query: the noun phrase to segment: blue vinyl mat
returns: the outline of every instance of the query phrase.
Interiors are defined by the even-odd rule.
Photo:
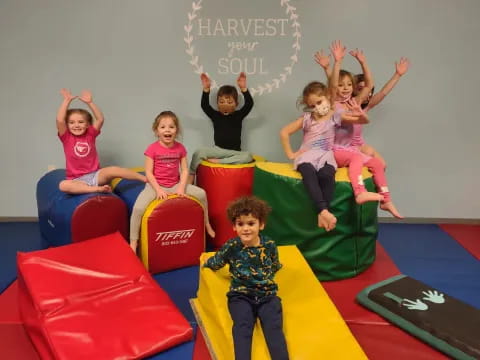
[[[17,252],[25,252],[43,249],[47,247],[47,244],[40,235],[39,226],[37,222],[26,222],[24,223],[0,223],[0,293],[2,292],[16,279],[17,275],[16,256]]]
[[[172,300],[191,324],[196,325],[196,321],[188,299],[196,297],[199,279],[199,266],[192,266],[189,267],[158,274],[153,276],[154,278],[159,284],[169,295]]]
[[[454,239],[436,225],[410,224],[381,224],[378,239],[400,271],[405,274],[462,301],[480,309],[480,262],[476,259]]]

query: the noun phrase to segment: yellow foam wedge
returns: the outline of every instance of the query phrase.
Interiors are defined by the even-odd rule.
[[[279,286],[278,296],[282,299],[284,323],[284,330],[290,357],[296,360],[339,359],[358,360],[367,358],[334,305],[296,246],[279,246],[279,257],[283,267],[276,275],[275,279]],[[201,268],[200,275],[199,288],[197,298],[190,300],[199,325],[213,359],[220,360],[234,360],[233,343],[231,332],[232,322],[228,311],[226,294],[229,289],[230,277],[227,266],[216,272],[206,268]],[[254,332],[252,348],[252,360],[271,359],[258,320]],[[203,265],[204,255],[200,261]],[[208,253],[209,257],[214,254]]]

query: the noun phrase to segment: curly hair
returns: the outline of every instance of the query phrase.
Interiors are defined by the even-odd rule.
[[[258,219],[261,224],[266,224],[266,219],[272,208],[265,201],[253,196],[245,196],[237,199],[230,203],[227,209],[227,216],[233,225],[239,217],[243,215],[250,215],[255,218]]]

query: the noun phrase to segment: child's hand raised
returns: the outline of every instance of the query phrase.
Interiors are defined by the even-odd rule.
[[[246,78],[246,74],[243,72],[241,72],[238,77],[237,80],[237,84],[239,88],[243,91],[245,91],[247,89]]]
[[[395,63],[396,69],[396,73],[400,76],[404,75],[407,71],[410,65],[410,63],[408,59],[404,57],[403,56],[400,60],[400,61]]]
[[[343,45],[340,40],[335,40],[337,41],[333,41],[330,47],[331,54],[332,54],[335,60],[335,61],[339,61],[343,59],[343,58],[346,54],[346,47],[344,46]]]
[[[365,62],[366,60],[366,58],[362,50],[359,50],[357,47],[357,49],[350,51],[349,54],[354,57],[361,63]]]
[[[207,91],[209,91],[211,86],[211,81],[207,74],[206,73],[202,73],[201,76],[201,80],[203,89]]]
[[[322,49],[321,51],[316,52],[314,56],[316,62],[325,69],[329,69],[328,68],[330,64],[330,55],[325,55]]]
[[[60,92],[64,99],[68,101],[72,101],[74,99],[78,97],[73,95],[72,95],[70,91],[68,89],[62,88]]]
[[[87,90],[83,90],[79,98],[79,99],[87,104],[93,103],[92,102],[93,100],[91,91]]]
[[[365,113],[361,107],[356,101],[354,98],[351,98],[350,100],[346,102],[347,107],[349,111],[349,115],[356,116],[360,116],[365,114]]]

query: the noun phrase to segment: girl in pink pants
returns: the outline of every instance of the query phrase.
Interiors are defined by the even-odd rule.
[[[402,218],[402,215],[398,212],[391,199],[385,175],[385,168],[384,163],[380,158],[370,156],[362,152],[360,145],[362,138],[362,125],[345,123],[335,129],[334,154],[338,167],[349,166],[349,176],[355,196],[356,202],[359,204],[369,201],[380,201],[380,208],[391,213],[394,217]],[[354,78],[352,74],[343,70],[340,73],[335,108],[350,111],[348,103],[351,102],[354,85]],[[361,64],[365,77],[365,87],[352,99],[361,104],[369,94],[373,85],[370,72],[366,64],[365,57],[361,51],[356,50],[350,52]],[[372,172],[374,181],[377,188],[378,194],[366,191],[361,172],[364,165]]]
[[[334,155],[339,167],[349,167],[349,175],[357,203],[361,204],[367,201],[381,201],[380,207],[398,218],[403,218],[397,210],[391,199],[385,175],[385,162],[378,152],[364,142],[362,134],[362,125],[354,124],[351,126],[345,125],[337,129],[334,148]],[[409,65],[408,59],[402,58],[395,65],[395,72],[391,79],[386,83],[379,93],[372,96],[373,90],[373,79],[365,60],[363,52],[355,50],[350,52],[360,63],[363,73],[355,78],[347,71],[340,71],[339,81],[336,102],[337,108],[348,110],[347,101],[355,94],[354,99],[367,111],[380,103],[395,86],[401,77],[407,72]],[[373,173],[373,179],[377,187],[379,194],[367,192],[364,186],[361,172],[364,165]],[[330,58],[321,50],[315,54],[315,60],[324,70],[328,79],[332,75],[329,68]]]

